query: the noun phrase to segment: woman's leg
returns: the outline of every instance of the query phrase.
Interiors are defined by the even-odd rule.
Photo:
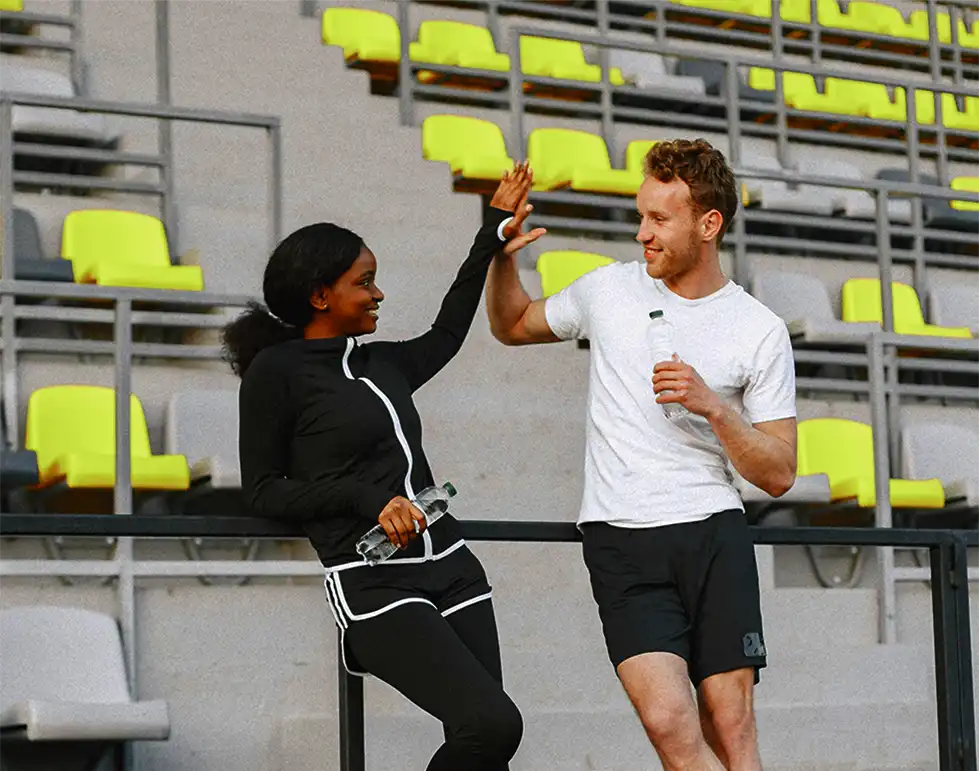
[[[522,735],[522,720],[516,707],[503,690],[500,680],[498,646],[494,621],[490,632],[496,651],[494,672],[481,662],[480,655],[493,659],[483,642],[477,641],[480,623],[485,624],[485,608],[455,620],[470,638],[467,645],[450,623],[456,616],[489,602],[481,602],[443,618],[435,608],[423,603],[404,604],[373,618],[351,623],[346,632],[346,638],[354,655],[367,670],[399,691],[411,701],[441,721],[445,729],[446,741],[429,762],[427,771],[502,771],[516,750]],[[478,656],[469,644],[481,651]]]

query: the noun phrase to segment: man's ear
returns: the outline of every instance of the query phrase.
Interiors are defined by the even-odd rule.
[[[703,216],[701,221],[702,235],[702,240],[708,242],[717,237],[723,224],[723,216],[717,209],[712,209]]]
[[[316,309],[320,311],[328,311],[330,302],[330,290],[326,287],[319,287],[312,293],[310,300],[310,304]]]

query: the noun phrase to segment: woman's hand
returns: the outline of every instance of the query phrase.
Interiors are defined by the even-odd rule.
[[[505,172],[497,189],[490,203],[491,207],[506,211],[515,212],[520,204],[524,203],[533,181],[533,174],[527,161],[516,163],[512,170]]]
[[[378,521],[385,531],[391,543],[400,548],[405,548],[411,540],[424,531],[427,526],[426,515],[406,498],[397,495],[387,504],[378,517]]]

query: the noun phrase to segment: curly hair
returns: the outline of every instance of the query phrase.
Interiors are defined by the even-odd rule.
[[[697,212],[701,214],[716,209],[724,218],[718,236],[718,246],[734,219],[738,205],[738,188],[733,172],[726,162],[723,154],[704,139],[658,141],[651,147],[644,159],[644,171],[646,175],[667,184],[677,177],[689,186],[691,201]]]

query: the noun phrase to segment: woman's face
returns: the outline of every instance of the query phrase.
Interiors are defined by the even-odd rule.
[[[368,248],[362,247],[358,257],[347,271],[339,277],[333,285],[316,293],[311,301],[314,307],[325,312],[331,326],[337,333],[348,336],[356,336],[376,332],[379,305],[385,297],[375,283],[377,267],[376,258]]]

